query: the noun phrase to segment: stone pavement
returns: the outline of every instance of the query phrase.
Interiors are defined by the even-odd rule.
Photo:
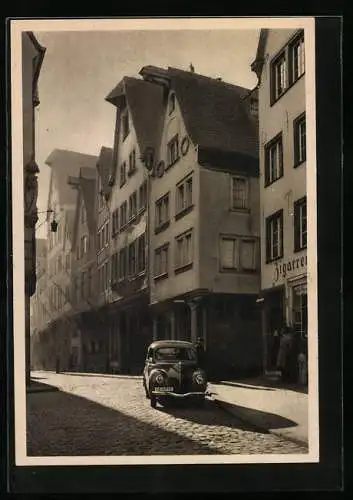
[[[225,409],[242,420],[251,423],[257,427],[299,443],[308,444],[308,396],[305,391],[286,387],[274,387],[260,379],[243,381],[223,381],[219,383],[209,383],[209,389],[214,400]]]
[[[222,409],[210,398],[206,403],[204,408],[182,407],[152,408],[145,396],[140,377],[113,376],[40,372],[33,374],[33,378],[57,388],[57,392],[31,393],[27,394],[27,453],[31,456],[157,455],[252,454],[308,454],[307,446],[292,442],[245,423]]]

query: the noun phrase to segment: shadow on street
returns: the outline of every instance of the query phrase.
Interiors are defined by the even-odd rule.
[[[206,444],[196,442],[170,430],[166,430],[149,422],[145,422],[114,409],[106,407],[82,397],[60,391],[41,394],[27,394],[27,456],[74,456],[119,455],[215,454],[220,453]],[[200,419],[207,423],[207,410],[203,417],[200,413]],[[182,418],[182,411],[178,416]]]
[[[157,410],[170,414],[177,418],[185,420],[206,426],[211,425],[219,425],[214,412],[216,403],[211,400],[206,400],[203,407],[195,409],[190,402],[175,401],[165,406],[157,406]],[[221,425],[228,428],[249,431],[253,430],[253,425],[246,423],[246,424],[232,416],[228,414],[228,418],[223,418]],[[257,429],[256,432],[264,434],[268,434],[266,430]],[[220,409],[219,411],[225,412],[224,410]]]
[[[265,430],[278,429],[292,427],[296,427],[298,424],[294,421],[286,418],[279,415],[237,405],[227,402],[225,405],[231,413],[237,416],[242,420],[253,423],[253,427],[259,432],[259,428]]]

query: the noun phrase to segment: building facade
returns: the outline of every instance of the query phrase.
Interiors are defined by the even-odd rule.
[[[74,218],[76,210],[77,198],[76,192],[67,184],[70,176],[78,176],[81,168],[95,166],[96,157],[71,151],[56,149],[47,158],[46,163],[51,169],[47,214],[47,261],[46,286],[48,321],[41,335],[45,357],[45,369],[53,369],[57,370],[68,369],[70,365],[71,345],[71,337],[78,328],[73,318],[73,309],[71,288],[72,282],[72,246],[74,235]],[[53,232],[51,224],[55,220],[57,224],[57,230]]]
[[[126,77],[110,92],[106,100],[116,107],[116,124],[112,166],[108,182],[109,188],[108,194],[110,215],[110,308],[109,312],[110,330],[110,370],[132,373],[141,373],[147,347],[152,340],[152,327],[149,307],[148,232],[148,222],[149,172],[146,166],[148,151],[155,149],[158,138],[158,126],[161,115],[163,94],[162,89],[141,79]]]
[[[256,59],[251,67],[258,75],[259,112],[261,219],[261,292],[264,344],[264,363],[267,370],[276,369],[279,344],[279,333],[284,326],[292,327],[298,340],[302,345],[301,349],[306,350],[307,336],[307,232],[306,186],[305,66],[304,31],[282,30],[261,30]]]
[[[165,69],[148,66],[140,71],[144,79],[163,89],[163,113],[158,146],[155,152],[149,199],[149,242],[150,300],[154,339],[170,338],[196,341],[198,337],[203,338],[210,357],[210,366],[220,375],[256,372],[261,370],[261,331],[256,300],[260,285],[259,235],[259,205],[257,123],[250,111],[249,90],[196,74],[171,68]]]
[[[96,331],[96,298],[97,276],[96,241],[97,228],[96,205],[96,193],[97,171],[95,167],[81,167],[77,177],[72,176],[68,177],[68,184],[77,192],[76,205],[74,215],[72,244],[65,263],[70,270],[71,286],[69,287],[70,301],[73,310],[71,315],[75,328],[71,329],[70,342],[69,366],[70,370],[81,370],[97,368],[101,369],[102,362],[100,354],[102,350],[99,342],[92,333]]]
[[[35,141],[35,108],[39,105],[38,88],[38,80],[45,53],[45,48],[41,46],[32,32],[23,32],[22,37],[22,104],[23,126],[23,149],[24,193],[24,227],[25,269],[25,322],[26,326],[25,337],[26,367],[26,385],[30,385],[30,297],[35,293],[36,283],[36,256],[35,227],[38,219],[37,212],[38,180],[39,167],[36,162]]]

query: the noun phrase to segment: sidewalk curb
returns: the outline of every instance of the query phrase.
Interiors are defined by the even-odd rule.
[[[61,371],[57,373],[56,371],[50,370],[46,370],[46,371],[42,373],[51,373],[59,375],[81,376],[98,377],[103,377],[127,379],[142,379],[142,375],[127,375],[111,374],[99,373],[77,372]]]
[[[231,414],[246,424],[250,424],[256,429],[270,433],[299,445],[302,446],[308,447],[308,441],[303,438],[297,438],[289,435],[279,430],[266,428],[266,426],[259,424],[256,418],[252,419],[247,416],[245,416],[241,409],[232,404],[217,397],[213,393],[212,398],[216,405],[228,413]]]
[[[30,387],[26,388],[26,394],[32,394],[48,392],[55,392],[59,391],[59,388],[52,386],[48,384],[44,384],[47,386],[45,387],[36,387],[38,388]]]

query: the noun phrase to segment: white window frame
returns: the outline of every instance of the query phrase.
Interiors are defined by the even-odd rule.
[[[187,210],[193,206],[194,192],[194,178],[193,172],[177,183],[176,188],[176,193],[175,202],[176,206],[175,208],[176,212],[176,216],[177,216]],[[188,199],[188,185],[191,181],[191,199]],[[180,192],[181,188],[183,191],[183,196],[181,199]]]
[[[283,159],[283,141],[282,132],[275,137],[271,141],[265,145],[265,187],[266,187],[283,177],[284,172]]]
[[[155,279],[163,276],[168,276],[169,266],[169,244],[165,244],[155,249],[154,256],[154,277]],[[162,264],[164,263],[166,264],[163,268]]]
[[[236,175],[238,176],[231,176],[231,210],[237,211],[238,210],[248,210],[249,208],[249,179],[246,177]],[[245,192],[244,200],[240,200],[239,204],[234,203],[236,199],[235,196],[235,183],[237,182],[239,181],[245,184],[244,192]]]
[[[194,233],[193,229],[190,229],[179,235],[175,239],[175,263],[174,267],[176,271],[180,269],[184,268],[193,264],[194,258]],[[187,241],[190,241],[190,247],[187,246]],[[179,248],[181,248],[181,255],[179,255]],[[178,243],[181,243],[180,247],[179,247]],[[187,254],[189,247],[189,255]]]
[[[168,192],[157,200],[155,203],[155,229],[157,229],[169,222],[170,218],[170,206],[169,202],[170,198],[170,193]]]

